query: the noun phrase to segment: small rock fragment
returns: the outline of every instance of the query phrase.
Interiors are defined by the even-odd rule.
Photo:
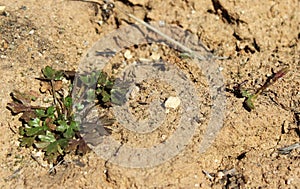
[[[124,54],[124,57],[127,59],[131,59],[133,57],[130,50],[126,50]]]
[[[180,100],[178,97],[172,97],[172,96],[168,98],[165,103],[165,107],[168,108],[176,109],[180,104],[181,101]]]
[[[135,99],[138,94],[140,90],[141,89],[137,86],[134,86],[131,91],[130,95],[131,99]]]
[[[35,31],[36,30],[30,30],[28,34],[31,35],[33,35]]]
[[[152,55],[150,57],[154,60],[159,60],[160,58],[160,54],[158,53],[152,53]]]
[[[2,14],[5,10],[6,7],[4,6],[0,6],[0,14]]]

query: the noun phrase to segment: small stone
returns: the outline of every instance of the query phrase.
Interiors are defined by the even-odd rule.
[[[161,136],[162,140],[166,140],[167,139],[167,135],[163,135]]]
[[[140,56],[139,61],[144,62],[151,62],[153,60],[146,58],[141,57]]]
[[[291,183],[295,180],[292,178],[291,178],[287,180],[286,183],[288,185],[293,184]]]
[[[152,52],[156,52],[160,49],[159,48],[157,44],[152,44],[151,46],[151,50]]]
[[[104,22],[101,20],[100,20],[96,22],[99,26],[102,26]]]
[[[160,58],[160,54],[158,53],[152,53],[151,58],[154,60],[159,60]]]
[[[138,94],[140,90],[141,89],[137,86],[134,86],[131,91],[130,95],[131,99],[135,99]]]
[[[6,8],[6,6],[0,6],[0,14],[3,14]]]
[[[30,35],[33,35],[35,31],[36,30],[31,30],[31,32],[30,30],[28,34]]]
[[[220,180],[221,179],[226,175],[221,171],[220,170],[217,174],[217,178]]]
[[[124,54],[124,57],[127,59],[131,59],[133,57],[130,50],[126,50]]]
[[[168,98],[165,103],[165,107],[168,108],[176,109],[180,104],[181,101],[180,100],[178,97],[172,97],[172,96]]]
[[[159,26],[165,26],[166,23],[164,22],[166,21],[160,20],[159,22]]]

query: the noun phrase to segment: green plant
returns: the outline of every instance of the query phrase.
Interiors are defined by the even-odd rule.
[[[78,143],[82,139],[79,133],[79,125],[74,119],[72,110],[71,85],[71,80],[74,78],[75,72],[69,71],[57,71],[48,66],[42,70],[43,76],[40,80],[42,81],[40,91],[44,93],[48,91],[53,97],[53,101],[49,107],[35,106],[30,105],[32,101],[36,100],[36,96],[29,95],[15,90],[11,93],[13,101],[6,106],[15,114],[23,113],[20,119],[23,123],[19,128],[19,134],[21,135],[20,142],[20,146],[30,147],[32,146],[45,151],[45,159],[51,162],[56,163],[58,159],[73,150],[77,151],[81,149],[81,153],[88,152],[88,147],[84,142]],[[63,90],[64,87],[62,83],[63,78],[69,80],[69,93],[64,97]],[[75,146],[71,144],[75,142],[84,146]]]
[[[78,86],[74,84],[76,72],[72,71],[55,70],[47,65],[42,71],[43,77],[37,79],[41,80],[41,85],[40,89],[41,93],[49,93],[52,95],[53,99],[48,107],[30,105],[38,98],[34,95],[24,93],[14,90],[11,94],[13,101],[6,106],[11,110],[13,114],[23,113],[20,118],[23,124],[19,127],[20,141],[20,145],[26,147],[33,147],[44,151],[46,160],[51,163],[57,163],[58,160],[63,158],[67,153],[74,152],[77,154],[84,154],[90,150],[80,134],[79,122],[75,121],[73,107],[77,107],[77,109],[83,109],[86,107],[82,104],[75,104],[74,100],[71,96],[71,92]],[[111,100],[111,93],[114,83],[113,79],[109,78],[104,72],[95,72],[79,76],[79,91],[81,91],[75,99],[79,98],[89,102],[96,100],[98,104],[108,106]],[[104,122],[111,124],[114,122],[108,118],[109,122]],[[107,119],[104,117],[100,118],[103,119]]]
[[[243,104],[246,110],[250,111],[254,109],[255,108],[254,103],[258,96],[270,86],[275,83],[278,79],[283,77],[283,76],[287,74],[288,70],[289,70],[287,66],[276,73],[273,73],[267,80],[262,87],[261,87],[254,93],[250,93],[246,90],[241,88],[243,87],[242,86],[246,81],[233,87],[233,88],[232,92],[238,97],[244,97],[245,99],[245,100]]]

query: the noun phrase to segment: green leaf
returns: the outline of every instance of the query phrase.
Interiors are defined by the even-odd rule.
[[[38,118],[46,117],[45,110],[40,109],[36,109],[35,111]]]
[[[67,122],[63,120],[59,120],[58,122],[59,126],[57,126],[56,130],[62,132],[64,132],[68,127],[68,126]]]
[[[64,104],[67,108],[71,108],[72,106],[72,98],[69,96],[67,96],[64,100]]]
[[[188,59],[192,58],[192,55],[188,53],[181,53],[180,56],[181,59]]]
[[[97,74],[94,72],[93,72],[89,75],[80,76],[80,80],[86,85],[90,87],[91,86],[96,85],[97,81]]]
[[[62,152],[64,152],[60,145],[58,143],[57,150],[59,153],[59,154],[63,155],[64,153]]]
[[[110,101],[110,96],[107,92],[103,90],[101,94],[102,96],[102,101],[105,103]]]
[[[66,128],[68,129],[64,132],[63,136],[68,139],[72,139],[74,137],[75,133],[72,128],[68,127],[70,128]]]
[[[63,71],[56,71],[55,73],[54,80],[62,80],[64,76],[64,75]]]
[[[105,86],[106,89],[112,89],[114,85],[114,82],[109,80],[107,80]]]
[[[87,92],[87,101],[90,102],[94,101],[96,97],[95,92],[95,90],[93,89],[89,89]]]
[[[26,135],[29,136],[33,136],[39,134],[43,131],[44,131],[44,128],[42,127],[35,127],[31,128],[26,128]]]
[[[246,90],[241,90],[241,92],[242,96],[247,98],[251,96],[251,94]]]
[[[50,67],[51,66],[46,66],[42,71],[45,77],[45,78],[50,79],[54,79],[55,75],[55,70]]]
[[[39,118],[35,118],[31,120],[28,122],[28,125],[31,127],[40,127],[40,119]]]
[[[70,129],[71,128],[75,131],[79,131],[79,123],[75,121],[72,121],[70,125]]]
[[[53,116],[55,111],[55,107],[54,106],[50,106],[47,110],[47,116]]]
[[[26,132],[25,128],[26,127],[23,126],[19,127],[19,134],[22,136],[24,136]]]
[[[98,72],[94,72],[91,74],[90,81],[90,86],[95,85],[96,85],[98,77]]]
[[[64,149],[68,146],[69,142],[69,140],[67,139],[61,139],[57,140],[57,143]]]
[[[245,100],[245,104],[248,109],[251,110],[255,109],[255,107],[252,100],[252,97],[251,96],[249,97]]]
[[[50,143],[51,142],[35,142],[34,144],[37,148],[41,149],[45,149]]]
[[[78,103],[80,104],[75,104],[75,106],[78,111],[83,110],[84,106],[85,105]]]
[[[20,142],[20,146],[24,146],[29,147],[33,145],[35,138],[36,137],[23,137],[19,139],[21,143]]]
[[[56,141],[55,136],[50,131],[46,131],[46,135],[38,135],[38,138],[43,142],[51,142],[49,143]]]
[[[89,78],[86,74],[86,76],[80,76],[80,80],[85,84],[87,84],[85,85],[89,84]]]
[[[46,151],[46,155],[54,154],[58,152],[59,145],[57,141],[51,143],[47,146]]]
[[[62,80],[62,79],[64,75],[63,71],[58,71],[49,66],[47,66],[43,69],[42,70],[42,71],[46,79],[55,80]]]
[[[99,75],[99,77],[97,83],[101,86],[105,86],[105,85],[107,81],[107,76],[104,72],[100,72]]]
[[[62,148],[64,148],[67,144],[68,146],[68,140],[64,139],[60,139],[60,140],[53,142],[48,145],[46,149],[46,155],[49,156],[49,155],[58,153],[62,155],[64,154],[64,152]]]
[[[79,131],[79,126],[78,122],[74,121],[72,121],[70,125],[64,133],[63,136],[68,139],[72,139],[75,135],[75,132],[78,131]]]

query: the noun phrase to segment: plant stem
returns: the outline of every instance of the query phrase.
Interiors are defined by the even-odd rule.
[[[284,76],[289,71],[288,67],[286,67],[282,69],[281,70],[274,74],[270,77],[269,77],[262,87],[261,87],[253,94],[247,97],[244,103],[247,109],[250,111],[255,108],[253,102],[257,99],[260,94],[270,86],[275,83],[278,79]]]
[[[271,76],[271,78],[270,76],[262,87],[258,89],[254,95],[255,96],[256,96],[260,95],[263,91],[273,84],[280,78],[284,76],[288,71],[289,70],[288,67],[286,67],[282,69],[281,70]]]

